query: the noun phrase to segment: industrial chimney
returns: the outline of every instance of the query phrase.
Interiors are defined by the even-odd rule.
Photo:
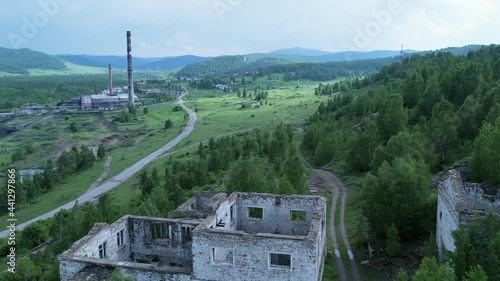
[[[131,32],[127,30],[127,50],[128,70],[128,98],[129,104],[133,105],[134,103],[134,91],[133,78],[132,59],[131,50],[132,52],[131,41]]]
[[[112,96],[113,94],[113,90],[112,75],[112,68],[110,63],[109,68],[109,95]]]

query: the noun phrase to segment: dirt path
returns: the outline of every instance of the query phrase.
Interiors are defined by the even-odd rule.
[[[184,106],[182,97],[187,94],[187,90],[178,100],[178,104],[189,114],[189,120],[183,131],[179,135],[162,147],[130,166],[120,173],[106,181],[102,184],[86,192],[76,199],[52,210],[44,214],[23,223],[16,225],[16,230],[21,230],[28,225],[36,221],[46,219],[53,216],[62,209],[71,209],[76,204],[81,204],[88,201],[93,202],[97,200],[100,195],[113,189],[131,177],[145,166],[161,155],[175,146],[188,136],[193,131],[197,116],[195,112]],[[9,230],[0,231],[0,237],[5,237],[9,234]]]
[[[48,114],[50,115],[47,115],[38,120],[31,123],[18,130],[12,132],[1,137],[0,136],[0,140],[12,135],[20,133],[33,127],[36,125],[41,123],[47,120],[51,119],[55,117],[56,116],[52,114]]]
[[[330,217],[328,224],[328,229],[330,233],[330,236],[334,250],[336,262],[338,277],[338,281],[347,281],[347,275],[346,271],[345,266],[341,257],[341,254],[339,250],[337,239],[337,232],[335,228],[335,221],[337,206],[339,195],[339,189],[338,187],[329,175],[327,171],[317,169],[313,169],[314,173],[315,172],[323,178],[327,184],[327,185],[331,187],[331,195],[332,197],[330,211],[329,215]],[[343,209],[341,208],[341,215],[340,219],[343,223],[343,217],[344,213],[342,211]]]
[[[303,161],[306,166],[320,176],[331,189],[330,191],[332,198],[331,206],[329,215],[330,217],[328,224],[328,230],[330,234],[331,241],[334,248],[335,257],[338,276],[338,281],[345,281],[349,280],[347,277],[347,271],[344,264],[339,250],[335,222],[337,203],[340,195],[341,195],[340,210],[340,224],[339,224],[341,236],[344,244],[347,250],[347,254],[350,261],[352,280],[355,281],[360,281],[362,280],[350,245],[345,227],[345,212],[347,195],[347,191],[342,181],[333,173],[329,171],[320,169],[316,169],[310,165],[302,155],[301,156]],[[302,140],[296,143],[298,147],[302,142]]]
[[[112,156],[109,156],[106,162],[105,163],[104,171],[102,175],[96,181],[95,183],[90,186],[87,192],[92,189],[93,189],[100,184],[101,181],[109,174],[110,166],[112,160]]]
[[[332,189],[332,194],[341,193],[340,221],[340,232],[345,246],[347,250],[347,254],[349,258],[351,269],[352,281],[361,281],[361,278],[348,238],[345,226],[345,212],[347,196],[347,191],[342,181],[333,173],[329,171],[321,170],[315,170],[319,175],[325,179],[325,181],[329,183]],[[332,208],[329,215],[334,216],[335,214],[333,202],[332,203]],[[333,225],[330,227],[334,227],[334,220],[329,220]]]

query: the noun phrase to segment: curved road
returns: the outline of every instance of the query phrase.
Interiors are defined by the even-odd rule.
[[[99,186],[83,194],[75,200],[37,217],[26,222],[16,225],[16,230],[21,230],[28,225],[36,221],[46,219],[53,216],[62,209],[71,209],[76,203],[80,204],[89,201],[96,201],[100,195],[111,190],[131,177],[149,163],[176,145],[189,135],[193,131],[197,116],[195,112],[184,106],[182,97],[189,93],[187,91],[178,98],[178,104],[188,113],[190,118],[185,128],[181,134],[159,149],[140,160],[117,175],[111,178]],[[0,237],[6,237],[9,233],[9,229],[4,231],[0,232]]]

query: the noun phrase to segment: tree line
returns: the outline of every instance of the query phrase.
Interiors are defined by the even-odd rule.
[[[184,202],[194,191],[210,189],[214,187],[223,186],[228,193],[235,191],[250,192],[260,192],[284,194],[302,194],[306,192],[306,187],[304,171],[300,156],[292,140],[292,127],[282,124],[273,129],[269,128],[261,130],[257,129],[240,137],[230,136],[209,140],[208,144],[200,144],[196,153],[190,160],[181,161],[172,159],[166,162],[163,174],[156,168],[143,170],[139,176],[139,188],[142,194],[130,203],[130,213],[153,216],[165,216],[168,212]]]
[[[371,74],[380,70],[384,65],[389,64],[394,61],[394,58],[380,58],[382,59],[360,60],[345,62],[312,63],[299,63],[275,65],[259,71],[259,75],[263,76],[278,73],[284,74],[284,81],[301,80],[326,81],[335,79],[338,77],[349,77],[353,76],[357,77]]]
[[[16,190],[16,195],[17,209],[22,208],[23,204],[29,204],[36,201],[39,196],[51,191],[56,183],[63,182],[71,176],[78,172],[86,170],[92,167],[96,161],[96,157],[90,148],[84,145],[79,148],[75,147],[68,151],[64,151],[57,159],[54,163],[51,159],[47,160],[43,169],[43,173],[38,173],[34,174],[32,179],[29,177],[23,177],[23,181],[17,183]],[[100,144],[97,151],[97,156],[100,160],[105,157],[105,150],[104,145]],[[0,215],[7,213],[7,200],[0,202]],[[6,198],[7,189],[3,189],[1,193]],[[19,173],[16,178],[20,179]]]

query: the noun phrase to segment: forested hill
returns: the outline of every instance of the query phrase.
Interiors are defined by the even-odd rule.
[[[28,49],[14,49],[0,48],[0,72],[4,72],[16,74],[28,75],[27,69],[65,69],[64,61],[54,56],[39,52]]]
[[[304,63],[284,64],[271,66],[265,69],[261,70],[263,76],[275,73],[283,73],[285,81],[300,80],[324,81],[333,80],[339,77],[348,77],[352,76],[356,77],[365,76],[381,70],[383,66],[391,63],[397,60],[397,58],[385,58],[366,60],[360,60],[344,62],[316,63]]]
[[[286,73],[293,72],[293,79],[308,79],[320,81],[325,80],[331,80],[333,72],[338,73],[343,69],[344,73],[348,68],[353,67],[361,72],[366,67],[366,73],[370,73],[380,70],[381,66],[394,61],[394,58],[385,57],[380,59],[364,60],[359,63],[355,63],[325,58],[321,56],[310,57],[304,56],[276,54],[252,54],[243,56],[225,56],[219,57],[209,60],[188,65],[179,71],[177,75],[183,77],[196,77],[200,78],[209,76],[213,77],[250,72],[267,69],[266,74],[270,71],[272,73]],[[330,63],[325,63],[328,61],[335,61]],[[347,57],[342,56],[343,60]],[[323,75],[319,74],[324,71]]]
[[[470,53],[466,56],[454,56],[449,53],[414,55],[404,60],[403,65],[395,63],[383,67],[381,71],[362,80],[320,86],[315,93],[333,96],[327,103],[320,105],[317,112],[308,120],[303,143],[313,153],[316,164],[320,166],[333,163],[345,173],[358,175],[366,173],[362,184],[363,212],[358,221],[368,220],[369,228],[360,236],[384,238],[389,236],[404,240],[413,240],[419,237],[432,237],[431,232],[435,231],[437,198],[430,190],[431,174],[447,170],[451,167],[467,165],[470,180],[500,185],[500,77],[500,46],[492,45]],[[489,280],[498,280],[494,268],[483,258],[499,251],[487,245],[494,239],[500,239],[500,229],[496,229],[497,235],[471,238],[484,239],[469,242],[472,249],[467,250],[467,260],[452,264],[459,280],[463,280],[463,272],[476,265],[480,264],[489,276]],[[457,244],[457,252],[461,253],[463,247]]]
[[[256,71],[260,68],[265,68],[272,65],[291,63],[287,60],[278,58],[266,58],[256,59],[245,56],[222,56],[209,60],[192,64],[181,69],[177,74],[178,76],[187,77],[203,77],[210,76],[215,77],[232,74]]]
[[[380,70],[381,66],[392,62],[399,57],[400,51],[346,52],[331,53],[308,49],[294,48],[290,49],[279,50],[268,54],[262,53],[232,56],[223,56],[191,64],[186,66],[179,71],[177,75],[183,77],[192,77],[203,78],[208,76],[215,77],[226,75],[237,74],[265,69],[269,67],[270,71],[275,71],[281,73],[290,73],[290,79],[331,80],[333,76],[332,73],[337,73],[343,71],[339,68],[352,67],[354,71],[365,74]],[[420,53],[425,54],[437,52],[449,52],[454,55],[461,56],[465,55],[470,51],[477,50],[482,46],[478,45],[469,45],[462,47],[452,47],[435,51],[425,51]],[[419,52],[413,50],[406,50],[406,57]],[[288,64],[297,64],[293,66],[285,66]],[[351,64],[348,63],[362,61],[362,62]],[[366,67],[365,71],[362,67]],[[345,69],[344,72],[349,70]]]

